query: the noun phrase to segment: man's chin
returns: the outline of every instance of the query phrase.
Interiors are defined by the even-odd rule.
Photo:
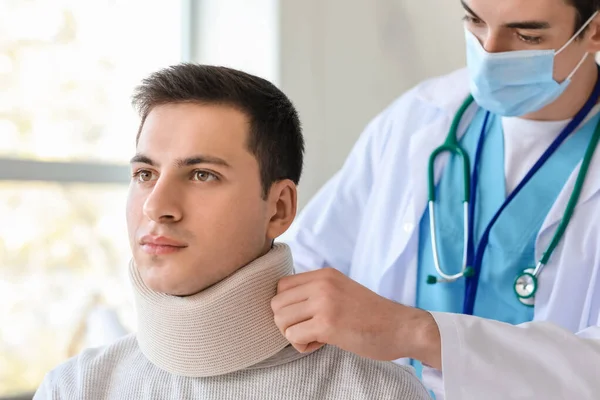
[[[183,284],[177,285],[176,283],[170,284],[172,283],[159,282],[155,283],[151,282],[150,284],[146,284],[150,289],[156,292],[172,296],[181,297],[188,297],[197,294],[206,288],[190,288]]]
[[[205,289],[210,285],[199,282],[195,283],[190,280],[183,277],[174,279],[172,275],[173,274],[165,273],[164,267],[158,271],[151,269],[141,272],[141,275],[145,285],[150,289],[155,292],[178,297],[187,297],[199,293]]]
[[[175,297],[187,297],[192,296],[201,292],[203,290],[192,291],[194,292],[183,291],[177,292],[179,291],[173,291],[173,290],[169,292],[160,292],[167,295]]]

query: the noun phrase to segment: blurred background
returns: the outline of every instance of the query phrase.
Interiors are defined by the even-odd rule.
[[[462,10],[457,0],[239,0],[0,0],[0,399],[30,398],[48,370],[87,347],[104,345],[135,329],[126,271],[130,257],[125,225],[124,206],[129,176],[128,160],[133,154],[138,120],[130,105],[131,90],[144,77],[157,69],[183,61],[226,65],[267,78],[284,90],[299,109],[307,145],[305,170],[300,187],[300,207],[337,171],[367,122],[403,92],[425,78],[447,73],[464,65]]]

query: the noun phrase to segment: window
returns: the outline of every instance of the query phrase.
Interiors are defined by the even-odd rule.
[[[280,83],[279,70],[279,7],[278,0],[203,0],[198,2],[197,40],[198,44],[195,57],[199,62],[223,65],[237,68],[264,78],[276,84]]]
[[[2,0],[0,4],[0,396],[34,391],[48,371],[87,345],[101,344],[131,329],[133,308],[126,273],[130,255],[124,217],[129,171],[127,161],[133,155],[138,119],[130,105],[131,90],[148,73],[180,61],[189,54],[189,1],[147,0]],[[111,316],[114,310],[118,318],[113,327],[105,322],[99,330],[86,331],[85,326],[95,323],[89,317]]]

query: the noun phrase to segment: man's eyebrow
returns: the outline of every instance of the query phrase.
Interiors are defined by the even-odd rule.
[[[179,167],[193,166],[199,164],[210,164],[217,165],[229,168],[232,167],[226,161],[220,158],[212,156],[202,155],[198,155],[190,157],[184,159],[180,159],[176,161],[176,165]]]
[[[194,155],[196,156],[188,157],[183,159],[179,159],[175,161],[175,165],[179,168],[191,166],[201,164],[210,164],[217,165],[229,168],[232,167],[226,161],[220,158],[212,156],[202,155]],[[158,164],[146,155],[137,153],[131,160],[130,163],[140,163],[147,164],[151,166],[157,166]]]
[[[138,163],[149,164],[147,165],[155,166],[156,164],[155,162],[148,157],[142,154],[139,154],[139,153],[135,155],[130,161],[131,164]]]

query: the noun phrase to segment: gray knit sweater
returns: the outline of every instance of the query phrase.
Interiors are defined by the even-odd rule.
[[[412,369],[391,363],[368,360],[330,346],[325,347],[307,356],[299,356],[290,345],[273,358],[254,367],[224,375],[202,378],[181,377],[164,371],[148,361],[139,348],[135,335],[130,335],[105,348],[87,350],[50,372],[36,394],[34,400],[162,399],[205,399],[224,400],[259,399],[263,400],[304,399],[336,399],[423,400],[430,399],[424,387],[414,374]]]

